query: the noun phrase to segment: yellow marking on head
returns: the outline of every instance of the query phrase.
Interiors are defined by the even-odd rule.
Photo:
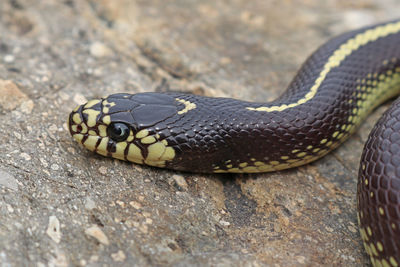
[[[75,134],[74,133],[73,138],[79,142],[79,143],[83,143],[82,142],[84,135],[82,134]]]
[[[334,138],[336,138],[338,136],[339,132],[340,131],[337,131],[333,133],[332,136]]]
[[[307,94],[296,102],[288,105],[284,104],[279,106],[263,107],[254,108],[252,107],[247,107],[248,110],[271,112],[274,111],[282,111],[288,108],[294,107],[299,105],[305,103],[314,97],[323,81],[331,70],[337,67],[350,55],[355,51],[361,47],[380,38],[396,33],[400,31],[400,22],[395,22],[383,25],[370,29],[358,34],[344,43],[336,50],[333,53],[328,59],[318,77],[315,81],[313,86],[312,86]],[[362,83],[365,83],[365,79],[363,79]]]
[[[196,104],[189,101],[183,99],[175,98],[175,100],[185,105],[184,109],[183,109],[179,111],[178,112],[179,115],[186,113],[191,110],[196,108],[197,107]]]
[[[104,124],[109,125],[111,123],[111,119],[110,115],[105,115],[107,116],[104,116],[102,120]]]
[[[147,160],[153,161],[155,160],[159,160],[162,155],[164,152],[166,148],[166,147],[163,143],[159,142],[153,144],[148,147],[148,155],[146,159]]]
[[[103,107],[102,112],[106,114],[107,113],[109,112],[109,107],[105,107],[107,106]]]
[[[310,150],[314,147],[312,145],[308,145],[310,146],[306,146],[308,147],[305,149]]]
[[[160,158],[160,160],[169,161],[167,160],[172,160],[175,156],[175,150],[171,147],[166,147],[165,151],[164,152]]]
[[[281,163],[278,161],[270,161],[269,164],[272,165],[278,165]]]
[[[320,142],[320,144],[325,144],[327,141],[327,139],[322,139]]]
[[[99,103],[100,103],[101,100],[95,99],[89,101],[84,105],[84,109],[86,109],[90,108]]]
[[[102,138],[96,150],[97,153],[101,155],[106,156],[108,155],[107,147],[109,139],[108,137],[103,137],[105,138]]]
[[[81,126],[81,130],[80,133],[84,134],[88,132],[88,128],[87,128],[86,124],[82,123],[79,125]]]
[[[134,144],[130,144],[129,147],[127,156],[127,160],[132,162],[142,164],[144,159],[144,158],[142,155],[141,149],[137,146]]]
[[[329,147],[331,146],[333,142],[331,141],[330,141],[325,145]]]
[[[156,142],[156,140],[154,136],[149,136],[145,137],[140,140],[142,144],[151,144]]]
[[[73,109],[73,112],[77,112],[79,110],[80,106],[79,105],[77,106]]]
[[[367,186],[369,182],[369,181],[367,177],[364,181],[365,185]]]
[[[104,125],[99,125],[98,127],[99,135],[102,137],[106,137],[107,135],[107,127]]]
[[[93,130],[89,130],[88,134],[91,135],[97,135],[97,133]]]
[[[136,138],[139,138],[140,139],[145,137],[148,136],[149,132],[147,129],[143,129],[136,133]]]
[[[265,165],[265,163],[260,161],[258,161],[254,162],[254,165],[257,166],[261,166]]]
[[[84,113],[88,115],[87,122],[87,126],[90,127],[94,127],[96,125],[97,117],[100,113],[101,112],[96,110],[90,109],[86,109],[81,112]]]
[[[126,141],[128,142],[132,142],[134,140],[134,136],[133,135],[129,135]]]
[[[316,148],[312,150],[313,153],[317,153],[319,150],[320,152],[320,148]]]
[[[71,126],[72,131],[77,132],[77,125],[75,124]]]
[[[114,153],[112,153],[112,157],[122,160],[125,160],[125,156],[124,153],[125,149],[127,146],[127,142],[123,141],[125,142],[119,142],[115,144],[116,149]]]
[[[96,149],[96,144],[100,137],[96,136],[93,136],[89,135],[83,144],[84,144],[84,145],[88,150],[93,151]]]
[[[283,160],[286,160],[290,158],[287,156],[281,156],[282,161]]]
[[[72,117],[73,122],[76,124],[80,124],[82,122],[81,117],[78,113],[75,113]]]
[[[294,154],[300,151],[299,149],[294,149],[296,150],[292,150],[293,155]]]
[[[233,165],[232,164],[228,164],[227,166],[226,164],[226,168],[228,168],[228,169],[233,167]]]

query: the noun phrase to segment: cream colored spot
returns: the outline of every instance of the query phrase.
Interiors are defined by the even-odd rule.
[[[108,154],[107,147],[109,139],[108,137],[104,137],[100,142],[96,150],[96,152],[104,156],[107,156]]]
[[[75,113],[72,117],[74,123],[76,124],[80,124],[82,122],[81,117],[78,113]]]
[[[88,134],[91,135],[97,135],[97,133],[93,130],[89,130]]]
[[[384,215],[385,213],[384,209],[381,207],[379,207],[379,210],[378,208],[380,215]]]
[[[125,160],[125,154],[124,154],[126,146],[127,146],[127,142],[120,142],[116,144],[116,151],[113,153],[112,154],[113,157],[121,160]]]
[[[180,115],[185,113],[191,110],[196,108],[196,104],[189,101],[177,98],[176,97],[176,101],[177,101],[185,105],[184,109],[183,109],[180,111],[178,111],[179,116]]]
[[[287,156],[281,156],[282,161],[283,160],[286,160],[290,158]]]
[[[100,113],[100,111],[98,111],[91,109],[86,109],[85,111],[84,109],[82,113],[84,113],[88,115],[87,122],[87,126],[90,127],[94,127],[96,125],[97,117]]]
[[[333,133],[332,136],[334,138],[336,138],[338,136],[339,132],[340,131],[337,131]]]
[[[86,140],[85,139],[84,145],[88,150],[93,151],[96,149],[96,145],[98,140],[99,140],[99,137],[97,136],[93,136],[89,135]]]
[[[240,163],[239,166],[239,167],[243,168],[247,166],[249,164],[246,162],[242,162],[244,163]]]
[[[377,243],[377,247],[378,251],[383,252],[383,247],[382,243],[378,241]]]
[[[152,161],[160,159],[160,158],[164,152],[166,148],[166,147],[163,143],[159,142],[153,144],[148,147],[148,155],[146,159]]]
[[[107,116],[104,116],[102,120],[104,124],[109,125],[111,123],[111,119],[110,115],[105,115]]]
[[[322,139],[320,142],[320,144],[324,144],[329,140],[326,139]]]
[[[269,164],[272,165],[278,165],[281,163],[277,161],[270,161]]]
[[[364,181],[365,185],[367,186],[369,182],[367,177]]]
[[[83,143],[82,142],[84,135],[82,134],[75,134],[74,133],[73,138],[79,142],[79,143]]]
[[[175,156],[175,150],[171,147],[166,147],[165,151],[161,157],[160,156],[160,160],[166,160],[164,161],[172,160]]]
[[[87,126],[83,123],[80,124],[81,128],[81,129],[80,133],[84,134],[88,132],[88,130]]]
[[[127,158],[127,160],[133,162],[137,163],[142,164],[144,159],[142,155],[141,149],[137,146],[134,144],[130,144],[129,147]]]
[[[156,140],[154,136],[149,136],[145,137],[140,140],[142,142],[140,143],[147,144],[151,144],[156,142]]]
[[[303,157],[307,155],[307,153],[305,152],[301,152],[297,154],[297,157]]]
[[[77,132],[77,125],[75,124],[71,126],[72,131]]]
[[[294,154],[300,151],[301,150],[296,149],[294,150],[292,150],[293,155]]]
[[[398,267],[398,264],[396,260],[391,256],[389,259],[390,262],[393,267]]]
[[[369,236],[372,236],[372,231],[370,227],[368,225],[367,230],[367,232]]]
[[[147,129],[143,129],[136,133],[136,138],[139,138],[140,139],[145,137],[148,136],[149,133]]]
[[[104,125],[100,125],[98,126],[99,134],[102,138],[103,137],[107,136],[107,127]]]
[[[89,101],[85,104],[84,108],[86,109],[90,108],[99,103],[100,103],[100,100],[99,100],[94,99]]]

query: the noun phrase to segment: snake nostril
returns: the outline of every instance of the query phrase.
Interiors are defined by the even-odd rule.
[[[82,130],[82,126],[81,125],[77,125],[77,132],[81,132]]]

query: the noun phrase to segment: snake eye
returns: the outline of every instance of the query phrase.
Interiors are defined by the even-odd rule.
[[[120,142],[126,140],[129,135],[130,131],[130,129],[126,124],[116,122],[118,123],[112,123],[108,126],[107,131],[108,136],[113,140],[117,142]]]

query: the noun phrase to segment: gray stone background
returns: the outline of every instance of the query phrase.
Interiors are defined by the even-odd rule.
[[[384,108],[380,108],[348,142],[325,158],[307,166],[278,173],[251,175],[198,175],[151,168],[105,158],[86,151],[71,139],[66,129],[66,119],[71,109],[87,100],[118,92],[136,92],[153,91],[165,78],[172,89],[210,96],[224,96],[257,101],[272,100],[282,92],[306,57],[321,44],[336,34],[366,25],[395,18],[399,14],[400,4],[398,0],[327,0],[230,0],[96,0],[0,0],[0,266],[231,266],[314,266],[323,265],[360,266],[369,264],[358,231],[355,206],[356,184],[360,153],[369,131]]]

